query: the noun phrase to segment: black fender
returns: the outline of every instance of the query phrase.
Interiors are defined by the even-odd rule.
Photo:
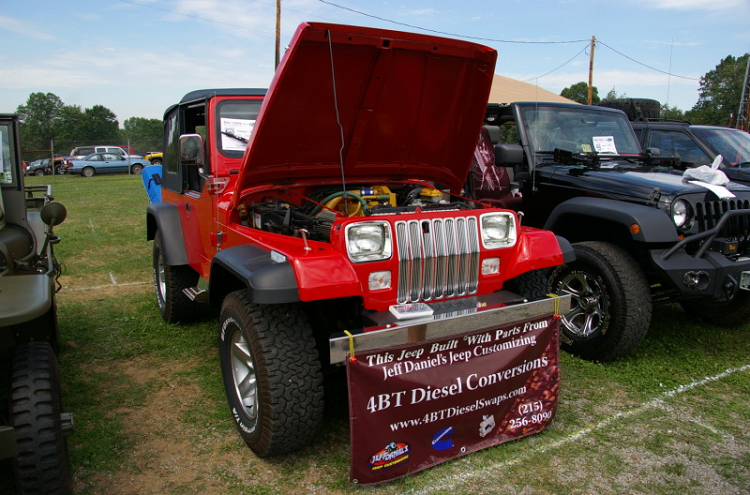
[[[561,251],[563,255],[563,264],[568,264],[576,260],[576,256],[575,251],[570,242],[565,238],[561,236],[555,235],[557,240]]]
[[[261,304],[291,303],[300,301],[298,286],[293,267],[286,261],[279,262],[271,258],[271,251],[255,245],[247,244],[224,249],[218,252],[212,260],[210,277],[208,286],[209,302],[216,306],[220,305],[226,295],[235,290],[247,289],[251,302]]]
[[[147,210],[147,240],[154,240],[157,234],[159,237],[159,241],[163,251],[164,264],[171,266],[188,265],[188,259],[187,250],[185,244],[179,211],[176,205],[172,203],[160,202],[156,203],[149,203]]]
[[[628,233],[633,241],[649,243],[674,243],[679,240],[675,226],[667,214],[655,207],[603,198],[577,197],[566,201],[558,205],[552,212],[543,227],[565,236],[566,226],[575,222],[579,227],[589,220],[600,220],[623,227],[623,231]],[[632,233],[630,226],[636,223],[640,228],[637,233]]]

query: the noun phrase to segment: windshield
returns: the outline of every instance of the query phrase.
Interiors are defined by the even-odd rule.
[[[750,136],[747,132],[736,129],[728,128],[694,128],[694,132],[703,139],[716,154],[721,154],[723,158],[723,165],[727,166],[750,165]]]
[[[556,148],[574,152],[606,154],[640,154],[640,148],[626,115],[615,112],[603,111],[584,106],[572,108],[549,106],[522,107],[521,112],[527,135],[535,152],[553,152]]]

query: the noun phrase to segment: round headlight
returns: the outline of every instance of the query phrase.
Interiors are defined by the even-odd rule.
[[[672,205],[672,219],[676,227],[680,228],[685,226],[688,224],[690,216],[690,207],[688,203],[684,200],[680,200],[675,201]]]

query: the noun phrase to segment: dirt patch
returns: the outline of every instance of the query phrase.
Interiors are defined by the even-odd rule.
[[[241,471],[251,471],[258,477],[259,469],[248,450],[246,456],[233,451],[222,452],[229,445],[241,443],[238,436],[196,431],[196,425],[186,422],[185,416],[195,404],[205,400],[199,386],[181,375],[190,370],[190,364],[180,363],[167,367],[155,360],[140,358],[133,361],[120,362],[104,370],[93,369],[92,372],[104,372],[119,379],[108,385],[112,387],[133,386],[146,388],[148,392],[143,403],[110,408],[110,414],[118,417],[123,426],[123,432],[132,441],[132,446],[123,458],[116,472],[96,475],[87,481],[86,489],[93,493],[106,493],[112,495],[124,495],[168,493],[224,494],[226,485],[220,478],[222,472],[229,467],[235,471],[235,476],[240,476]]]
[[[66,280],[60,293],[60,297],[72,302],[83,302],[112,301],[114,297],[126,295],[150,293],[154,290],[152,282],[141,282],[126,284],[113,284],[92,286],[87,284],[83,281],[74,281]]]

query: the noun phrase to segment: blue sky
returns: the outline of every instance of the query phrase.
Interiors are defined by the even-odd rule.
[[[699,78],[712,69],[727,55],[738,57],[750,51],[750,0],[462,0],[281,0],[281,45],[285,47],[299,22],[308,21],[343,23],[450,36],[484,44],[499,50],[496,73],[535,84],[554,93],[588,78],[589,42],[594,35],[599,43],[594,52],[594,83],[602,97],[613,88],[618,95],[656,99],[688,111],[698,100]],[[220,87],[267,87],[274,72],[276,0],[0,0],[0,81],[0,112],[12,112],[34,92],[55,93],[66,104],[87,108],[100,103],[114,112],[121,123],[129,117],[161,118],[165,109],[193,89]]]

